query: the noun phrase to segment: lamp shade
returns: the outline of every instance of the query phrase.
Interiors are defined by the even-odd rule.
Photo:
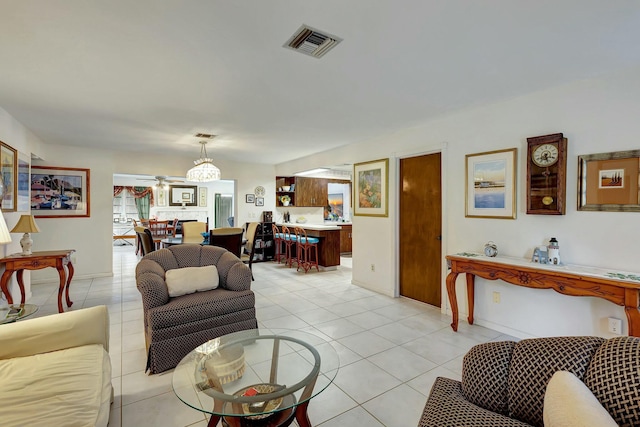
[[[11,242],[12,240],[6,223],[3,215],[1,213],[0,215],[0,244],[6,244]]]
[[[208,182],[218,180],[221,178],[221,174],[220,169],[213,164],[213,160],[207,157],[206,148],[207,141],[200,141],[201,147],[200,159],[194,161],[195,166],[186,172],[186,180],[194,182]]]
[[[16,233],[20,232],[25,233],[36,233],[40,231],[32,215],[21,215],[21,216],[18,222],[11,231],[12,233]]]

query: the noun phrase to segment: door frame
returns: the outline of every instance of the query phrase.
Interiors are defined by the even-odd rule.
[[[441,272],[441,303],[440,307],[441,313],[446,314],[451,312],[449,308],[449,302],[447,296],[446,285],[447,265],[445,256],[448,252],[447,248],[448,246],[448,197],[445,189],[447,188],[448,162],[448,145],[446,141],[439,144],[433,144],[420,151],[409,151],[396,153],[394,160],[395,164],[395,172],[394,177],[396,194],[399,194],[399,186],[401,185],[400,168],[400,161],[407,158],[440,153],[441,155],[441,178],[442,232],[441,251],[442,249]],[[395,220],[393,225],[395,238],[394,241],[394,258],[395,269],[394,274],[395,280],[394,293],[394,297],[401,297],[400,292],[400,252],[399,241],[400,219],[400,198],[398,195],[394,200]]]

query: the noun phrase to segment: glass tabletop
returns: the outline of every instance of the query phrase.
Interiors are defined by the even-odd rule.
[[[321,392],[334,380],[339,367],[339,358],[333,346],[320,337],[305,332],[290,330],[250,330],[229,334],[210,341],[198,347],[182,359],[174,371],[172,381],[173,389],[178,398],[193,408],[213,415],[243,417],[255,420],[266,418],[271,414],[289,409],[308,401]]]
[[[0,308],[0,324],[11,323],[23,319],[32,315],[38,311],[38,306],[34,304],[22,304],[20,305],[15,305],[3,308]],[[12,308],[15,313],[9,313]]]

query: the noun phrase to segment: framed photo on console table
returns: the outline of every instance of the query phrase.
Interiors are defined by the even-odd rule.
[[[516,170],[517,148],[466,155],[466,182],[465,217],[516,219]]]
[[[353,178],[355,183],[353,208],[355,216],[363,216],[388,217],[388,170],[389,158],[354,164],[354,171]]]
[[[640,194],[639,190],[640,172],[640,150],[613,152],[578,156],[578,211],[613,211],[640,212]]]
[[[63,167],[31,166],[31,204],[32,214],[37,218],[80,217],[90,217],[90,169],[69,168]]]

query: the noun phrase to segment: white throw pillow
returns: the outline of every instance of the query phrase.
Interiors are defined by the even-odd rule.
[[[168,288],[169,297],[174,297],[192,293],[199,291],[204,291],[214,289],[219,286],[219,278],[217,269],[215,265],[210,266],[196,267],[188,267],[168,270],[165,274],[165,281]]]
[[[547,386],[544,398],[543,417],[545,427],[617,427],[617,423],[613,419],[583,382],[570,372],[566,371],[558,371],[553,376]]]

